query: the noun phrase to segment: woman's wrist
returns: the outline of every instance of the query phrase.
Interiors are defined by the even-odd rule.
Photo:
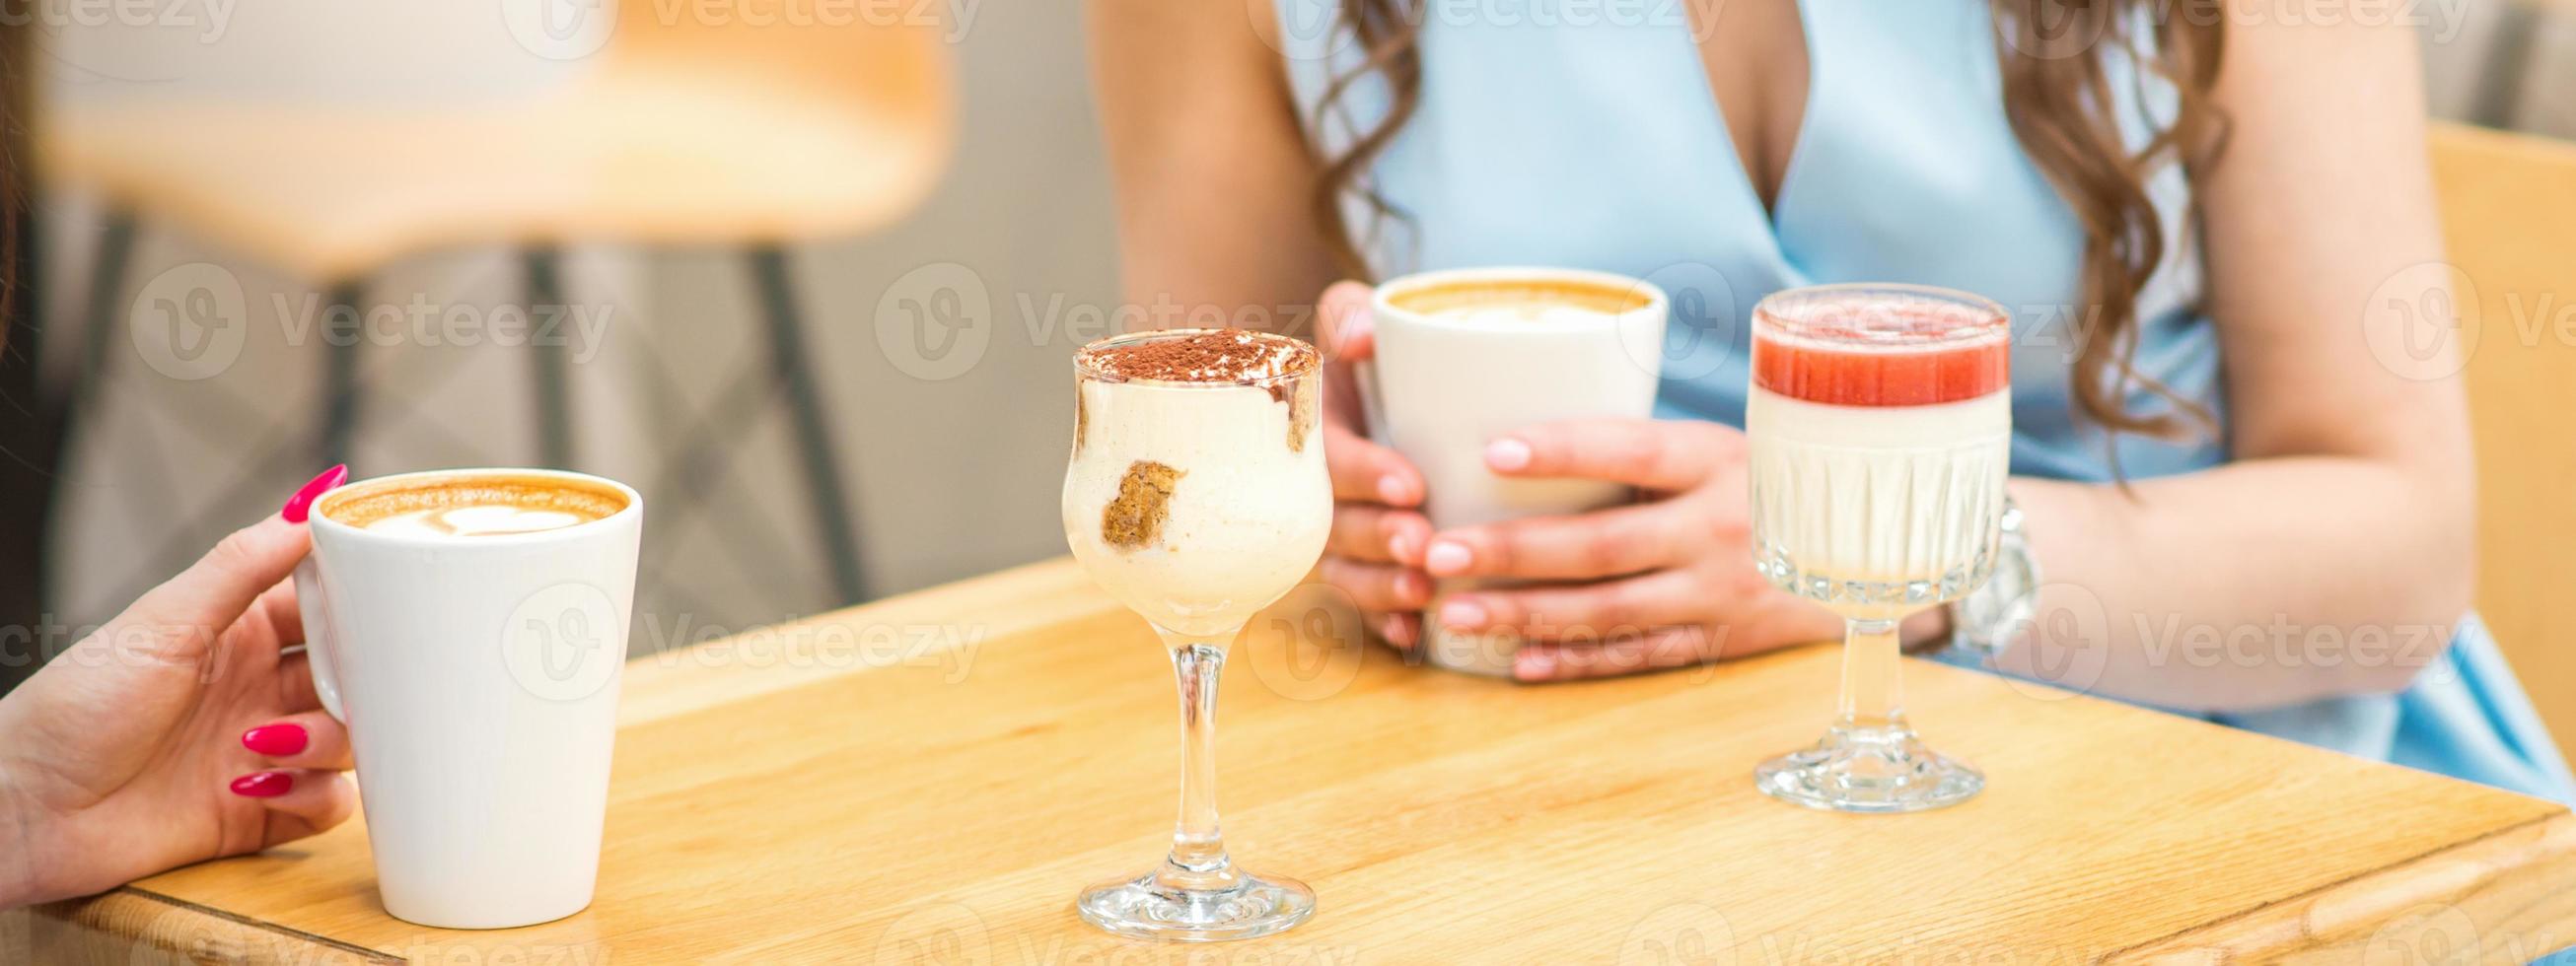
[[[1951,610],[1945,606],[1935,606],[1909,615],[1899,625],[1899,636],[1902,650],[1908,653],[1925,653],[1939,649],[1950,642],[1953,630]]]
[[[0,911],[28,903],[39,893],[34,879],[35,871],[33,818],[23,795],[9,773],[5,762],[0,762]]]

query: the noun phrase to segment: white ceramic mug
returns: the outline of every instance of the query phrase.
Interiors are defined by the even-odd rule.
[[[1483,452],[1490,439],[1536,423],[1577,417],[1650,417],[1657,388],[1669,299],[1650,282],[1610,273],[1545,267],[1496,267],[1425,272],[1379,284],[1373,297],[1374,362],[1360,367],[1359,379],[1370,436],[1403,454],[1423,474],[1427,489],[1425,510],[1436,530],[1535,516],[1579,513],[1629,500],[1628,487],[1598,480],[1503,478],[1485,467]],[[1643,296],[1633,310],[1540,320],[1487,321],[1415,311],[1403,305],[1406,294],[1442,287],[1515,284],[1604,286]],[[1509,632],[1451,633],[1441,629],[1435,615],[1447,593],[1491,585],[1480,581],[1443,580],[1425,618],[1424,653],[1428,663],[1458,671],[1508,677],[1521,639]]]
[[[405,474],[350,484],[317,499],[310,518],[313,548],[295,574],[316,688],[326,709],[349,726],[381,896],[391,916],[427,926],[474,929],[529,925],[568,916],[590,904],[596,876],[643,512],[640,495],[621,483],[580,474],[533,469],[467,469]],[[337,502],[382,487],[478,476],[554,479],[616,490],[626,507],[598,520],[532,533],[462,538],[406,535],[360,529],[331,517]]]

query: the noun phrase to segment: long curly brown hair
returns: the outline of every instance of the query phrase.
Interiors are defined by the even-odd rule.
[[[2134,369],[2138,295],[2165,254],[2166,229],[2145,187],[2149,176],[2168,163],[2203,169],[2215,160],[2224,139],[2225,120],[2211,99],[2225,34],[2217,0],[1991,0],[2005,112],[2024,150],[2073,212],[2086,234],[2080,277],[2082,311],[2069,313],[2078,349],[2072,361],[2074,402],[2086,416],[2111,431],[2174,438],[2215,425],[2209,410]],[[1379,219],[1404,216],[1368,179],[1370,167],[1419,107],[1423,0],[1339,0],[1342,27],[1351,31],[1364,60],[1330,80],[1316,108],[1319,119],[1366,77],[1380,77],[1390,97],[1390,109],[1375,125],[1357,133],[1347,151],[1322,161],[1310,204],[1342,271],[1363,279],[1371,275],[1341,211],[1345,193],[1359,197]],[[2106,62],[2124,56],[2171,85],[2177,97],[2175,116],[2136,150],[2129,149],[2119,127]],[[2170,404],[2164,412],[2132,413],[2123,402],[2141,388]]]

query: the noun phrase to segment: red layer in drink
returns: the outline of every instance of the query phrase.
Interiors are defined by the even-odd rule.
[[[1853,314],[1851,322],[1837,320],[1830,309],[1809,306],[1806,318],[1784,324],[1757,318],[1753,343],[1753,383],[1763,390],[1808,402],[1856,406],[1916,406],[1962,401],[1997,391],[2009,384],[2009,347],[2004,326],[1993,323],[1963,326],[1959,313],[1933,310],[1919,313],[1875,304]],[[1990,330],[1958,338],[1963,328]],[[1795,329],[1792,335],[1770,331],[1776,326]]]

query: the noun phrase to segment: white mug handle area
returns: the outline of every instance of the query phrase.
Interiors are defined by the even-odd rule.
[[[318,567],[318,552],[310,552],[297,566],[294,573],[298,603],[305,634],[305,650],[315,690],[325,710],[335,719],[346,722],[339,685],[332,659],[334,644],[328,595]]]

